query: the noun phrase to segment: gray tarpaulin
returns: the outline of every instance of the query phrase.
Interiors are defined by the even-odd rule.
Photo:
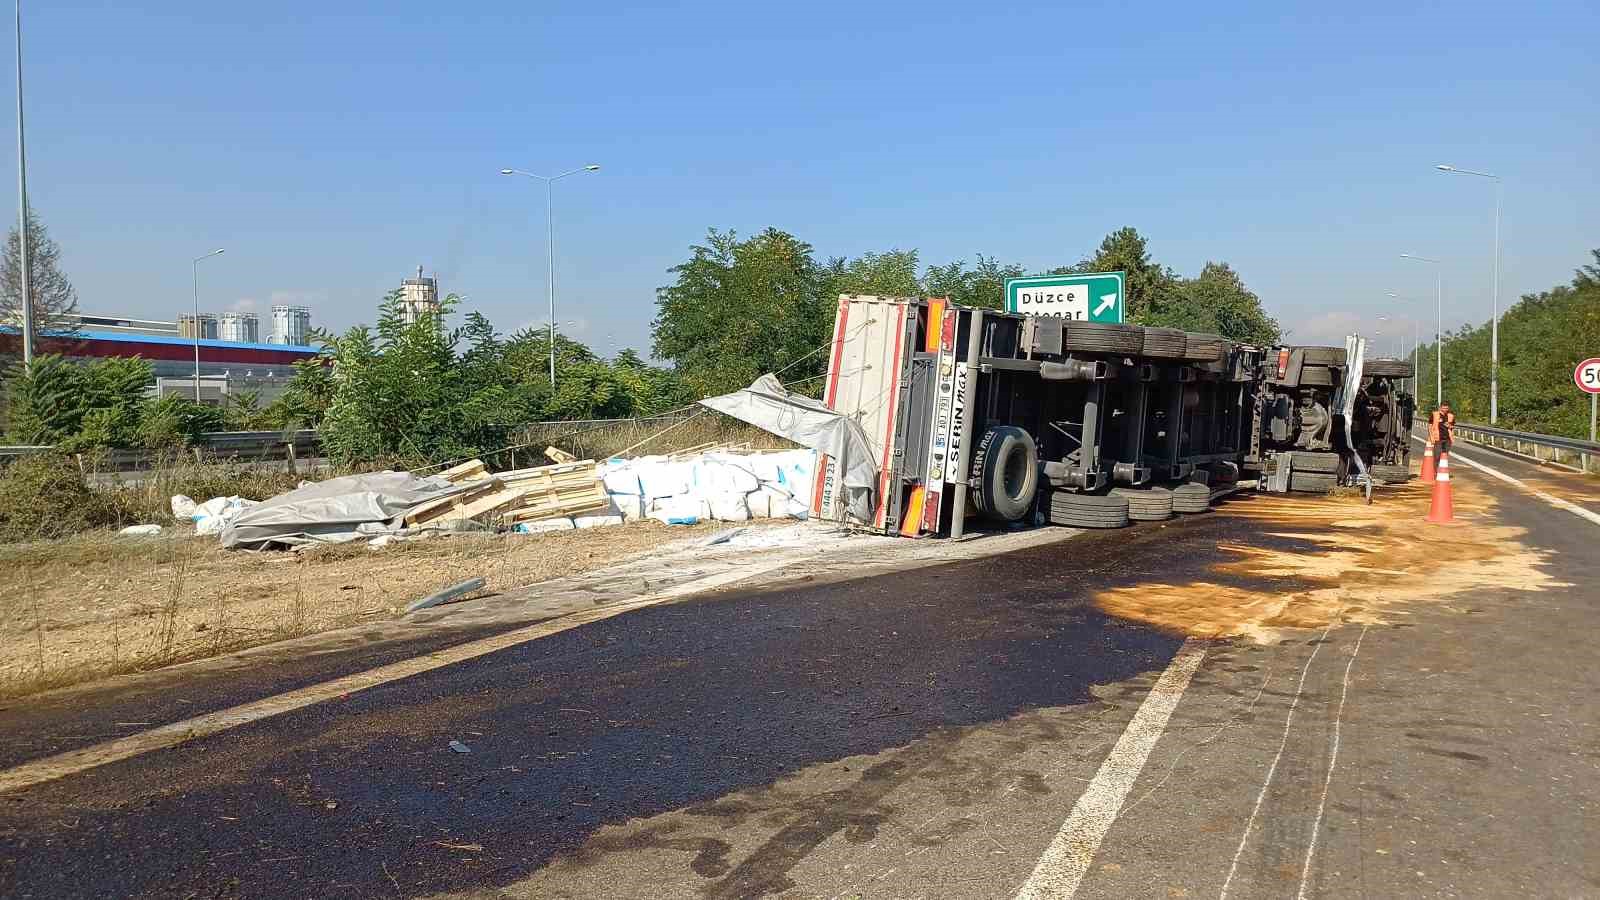
[[[848,508],[854,517],[863,522],[872,520],[873,500],[879,473],[861,425],[817,400],[788,391],[773,374],[765,374],[756,379],[748,388],[699,401],[703,405],[813,449],[838,461],[846,491]]]
[[[272,498],[243,512],[222,531],[222,547],[256,549],[268,544],[291,545],[320,542],[339,542],[392,530],[393,521],[423,503],[467,490],[470,484],[455,484],[435,476],[421,477],[405,472],[383,472],[339,477],[316,483],[305,483],[294,490]]]

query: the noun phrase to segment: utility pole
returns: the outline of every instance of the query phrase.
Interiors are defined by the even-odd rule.
[[[17,92],[16,117],[17,121],[19,213],[19,251],[22,322],[23,359],[25,368],[31,366],[34,355],[34,315],[30,284],[29,209],[27,197],[23,88],[22,37],[22,2],[17,0],[16,9],[16,58]]]

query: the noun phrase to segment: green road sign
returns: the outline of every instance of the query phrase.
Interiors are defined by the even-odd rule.
[[[1125,272],[1112,272],[1018,278],[1007,280],[1005,287],[1005,307],[1008,312],[1095,322],[1120,323],[1124,321],[1124,292]]]

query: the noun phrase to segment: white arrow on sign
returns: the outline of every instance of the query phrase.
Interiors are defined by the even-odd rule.
[[[1117,295],[1114,293],[1102,295],[1099,303],[1093,314],[1097,316],[1115,308]]]

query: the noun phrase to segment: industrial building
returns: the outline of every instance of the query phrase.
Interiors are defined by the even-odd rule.
[[[440,308],[436,278],[423,276],[423,267],[418,266],[416,278],[403,280],[401,288],[401,298],[404,323],[413,324],[426,315],[438,315]]]

